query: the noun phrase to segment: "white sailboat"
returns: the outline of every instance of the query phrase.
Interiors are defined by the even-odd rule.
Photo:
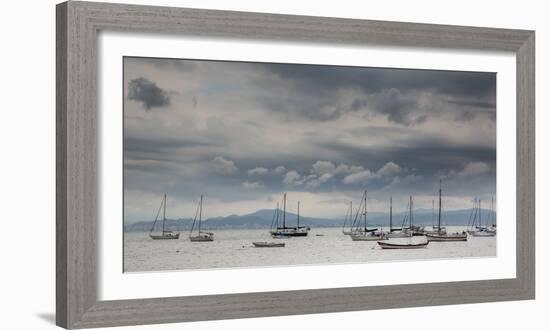
[[[166,201],[167,197],[165,193],[155,219],[149,233],[149,237],[154,240],[178,239],[179,239],[180,233],[171,231],[165,229],[166,215]],[[160,214],[161,208],[163,211],[162,230],[161,234],[153,234],[154,230]]]
[[[211,232],[206,232],[201,230],[202,217],[203,195],[201,195],[197,211],[195,215],[190,233],[189,238],[191,242],[209,242],[214,241],[214,234]],[[195,225],[198,224],[196,233],[194,233]],[[198,215],[198,220],[197,218]]]
[[[411,229],[413,225],[413,205],[412,196],[410,196],[409,205],[409,212],[405,216],[403,220],[400,228],[393,228],[392,205],[392,197],[390,197],[390,230],[386,237],[391,238],[405,238],[410,237],[414,234]],[[408,223],[408,227],[404,226]]]
[[[367,223],[367,191],[364,191],[363,197],[356,214],[354,221],[354,228],[350,236],[353,241],[372,241],[387,240],[386,233],[382,231],[377,228],[369,229]],[[363,220],[363,227],[361,227],[361,217]]]
[[[496,230],[489,230],[489,219],[492,218],[493,209],[493,199],[491,202],[491,211],[487,214],[486,223],[487,224],[483,225],[482,220],[482,215],[481,200],[478,200],[478,205],[471,225],[471,229],[468,232],[471,236],[476,237],[492,237],[496,236]]]

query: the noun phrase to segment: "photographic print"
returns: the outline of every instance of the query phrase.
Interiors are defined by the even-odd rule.
[[[496,73],[322,65],[218,61],[194,59],[123,57],[124,181],[124,272],[131,272],[352,263],[436,259],[494,257],[496,253]]]

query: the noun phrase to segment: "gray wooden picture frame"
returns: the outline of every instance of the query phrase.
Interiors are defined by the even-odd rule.
[[[84,2],[66,2],[57,5],[57,63],[57,97],[56,139],[57,145],[56,212],[56,323],[64,328],[81,328],[224,319],[438,305],[534,299],[535,293],[535,31],[423,24],[208,10]],[[516,278],[457,282],[251,293],[108,301],[98,301],[98,252],[98,187],[97,34],[104,30],[188,35],[210,37],[280,40],[302,43],[317,43],[406,46],[515,52],[517,60],[517,225]]]

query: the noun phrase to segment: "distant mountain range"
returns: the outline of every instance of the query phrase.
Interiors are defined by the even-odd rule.
[[[253,229],[270,228],[275,210],[271,209],[262,209],[250,214],[240,215],[232,215],[225,217],[216,217],[203,220],[203,227],[210,229]],[[442,221],[443,225],[466,226],[469,220],[471,211],[469,208],[464,210],[458,210],[446,211],[443,216]],[[322,218],[300,216],[300,225],[309,226],[313,228],[318,227],[341,227],[343,223],[343,217],[338,219]],[[166,230],[182,231],[191,229],[193,219],[167,219],[165,225]],[[414,211],[414,224],[423,226],[432,225],[432,210],[420,209]],[[385,213],[369,212],[367,218],[369,226],[389,226],[389,214]],[[124,225],[124,230],[128,232],[135,231],[149,231],[154,221],[140,221],[142,222],[129,223]],[[400,227],[406,212],[393,213],[393,218],[394,226]],[[297,215],[287,211],[286,216],[287,225],[291,226],[296,224]],[[482,210],[482,217],[484,222],[490,210]],[[161,221],[156,224],[157,230],[161,229]]]

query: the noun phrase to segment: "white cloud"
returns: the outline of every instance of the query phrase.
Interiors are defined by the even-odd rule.
[[[356,173],[351,174],[347,176],[343,179],[343,182],[347,184],[356,184],[365,183],[369,180],[374,176],[372,172],[371,171],[367,169]]]
[[[273,173],[278,175],[282,174],[286,172],[286,168],[283,166],[277,166],[277,167],[273,169]]]
[[[418,175],[412,174],[408,174],[410,175],[402,176],[404,177],[395,176],[389,184],[384,187],[384,189],[394,188],[397,187],[401,187],[409,185],[419,181],[423,179],[423,177]]]
[[[238,170],[233,161],[226,159],[222,156],[218,156],[214,158],[212,162],[214,167],[216,171],[222,174],[231,174],[237,172]]]
[[[475,176],[483,174],[489,172],[489,167],[486,163],[482,162],[471,162],[466,165],[464,169],[458,173],[458,175],[464,177]]]
[[[318,161],[312,165],[312,173],[314,173],[318,175],[329,174],[333,173],[335,171],[336,167],[332,162],[328,161]]]
[[[248,174],[251,175],[264,175],[268,173],[270,171],[266,168],[262,167],[256,167],[256,168],[248,170]]]
[[[252,182],[246,181],[241,185],[246,189],[256,189],[264,186],[263,185],[261,182]]]
[[[303,183],[303,180],[301,180],[301,177],[299,173],[293,170],[292,170],[288,172],[287,172],[283,180],[284,183],[286,184],[295,185],[299,185]]]
[[[398,174],[402,171],[401,167],[395,163],[390,161],[377,171],[377,174],[384,177],[393,176],[397,175]]]
[[[344,174],[356,173],[364,170],[365,169],[361,166],[351,166],[344,164],[340,164],[335,168],[334,173],[335,175]]]
[[[315,188],[319,186],[323,183],[327,182],[329,180],[333,177],[333,174],[327,173],[320,175],[319,177],[309,181],[307,183],[308,186]]]

